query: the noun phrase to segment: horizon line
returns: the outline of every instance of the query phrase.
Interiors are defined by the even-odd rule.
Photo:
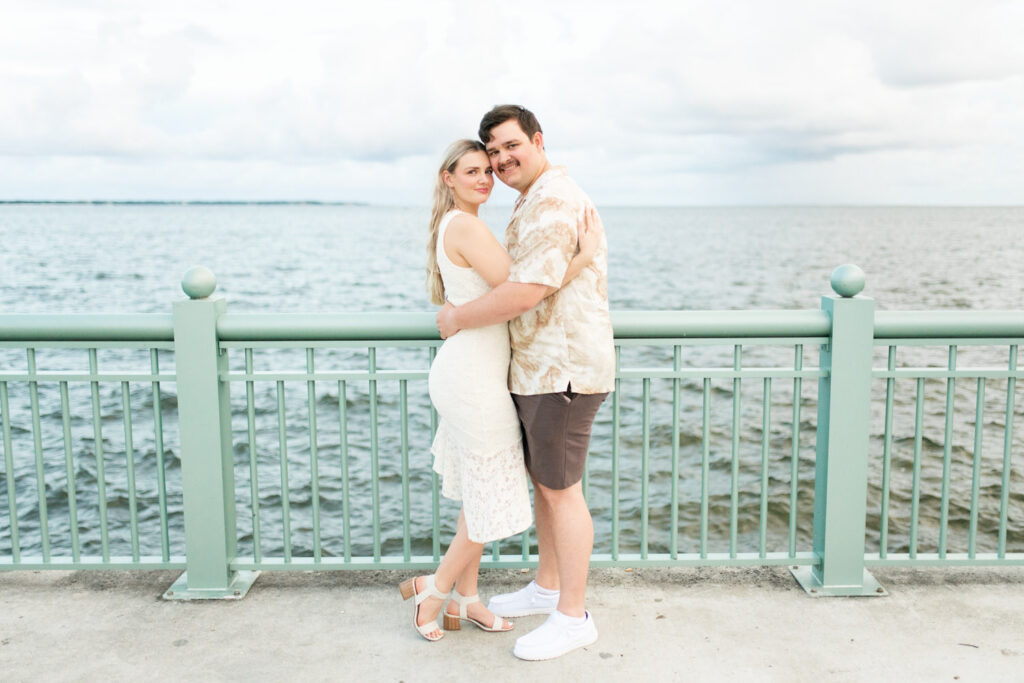
[[[367,201],[345,200],[341,201],[323,200],[244,200],[222,199],[209,200],[195,199],[173,199],[169,200],[149,199],[0,199],[0,205],[109,205],[140,206],[148,205],[159,206],[214,206],[218,205],[235,206],[300,206],[304,205],[319,206],[346,206],[396,208],[428,208],[429,204],[378,204]],[[862,203],[840,202],[833,203],[815,202],[800,203],[794,202],[782,202],[777,204],[767,203],[702,204],[604,204],[609,208],[1024,208],[1024,204],[940,203]],[[491,206],[506,208],[513,204],[492,204]]]

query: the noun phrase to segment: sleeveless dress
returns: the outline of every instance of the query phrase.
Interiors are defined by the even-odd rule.
[[[429,373],[429,394],[440,418],[431,451],[434,456],[433,468],[442,478],[442,496],[462,501],[469,538],[476,543],[486,543],[522,532],[532,524],[532,518],[519,419],[508,389],[510,346],[507,323],[482,328],[462,330],[444,341],[434,360]],[[447,298],[455,306],[471,301],[491,290],[486,281],[471,268],[458,266],[449,259],[444,249],[445,232],[453,217],[462,212],[452,209],[439,223],[436,256]]]

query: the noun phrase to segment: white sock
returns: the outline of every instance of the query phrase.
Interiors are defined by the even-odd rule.
[[[537,593],[543,596],[549,597],[558,596],[561,592],[558,590],[552,590],[544,588],[538,584],[534,581]]]
[[[574,617],[570,616],[558,611],[559,614],[564,622],[572,626],[580,626],[585,623],[587,618],[586,613],[580,617]]]

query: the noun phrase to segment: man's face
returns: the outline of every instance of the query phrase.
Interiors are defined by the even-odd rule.
[[[491,130],[491,140],[485,144],[492,169],[502,182],[522,193],[526,191],[543,171],[547,163],[543,147],[543,135],[538,131],[531,140],[521,129],[516,119],[509,119]]]

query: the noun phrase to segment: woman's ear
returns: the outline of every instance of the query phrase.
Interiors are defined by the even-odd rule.
[[[446,186],[450,188],[454,188],[454,183],[452,179],[451,173],[446,170],[442,171],[442,180]]]

